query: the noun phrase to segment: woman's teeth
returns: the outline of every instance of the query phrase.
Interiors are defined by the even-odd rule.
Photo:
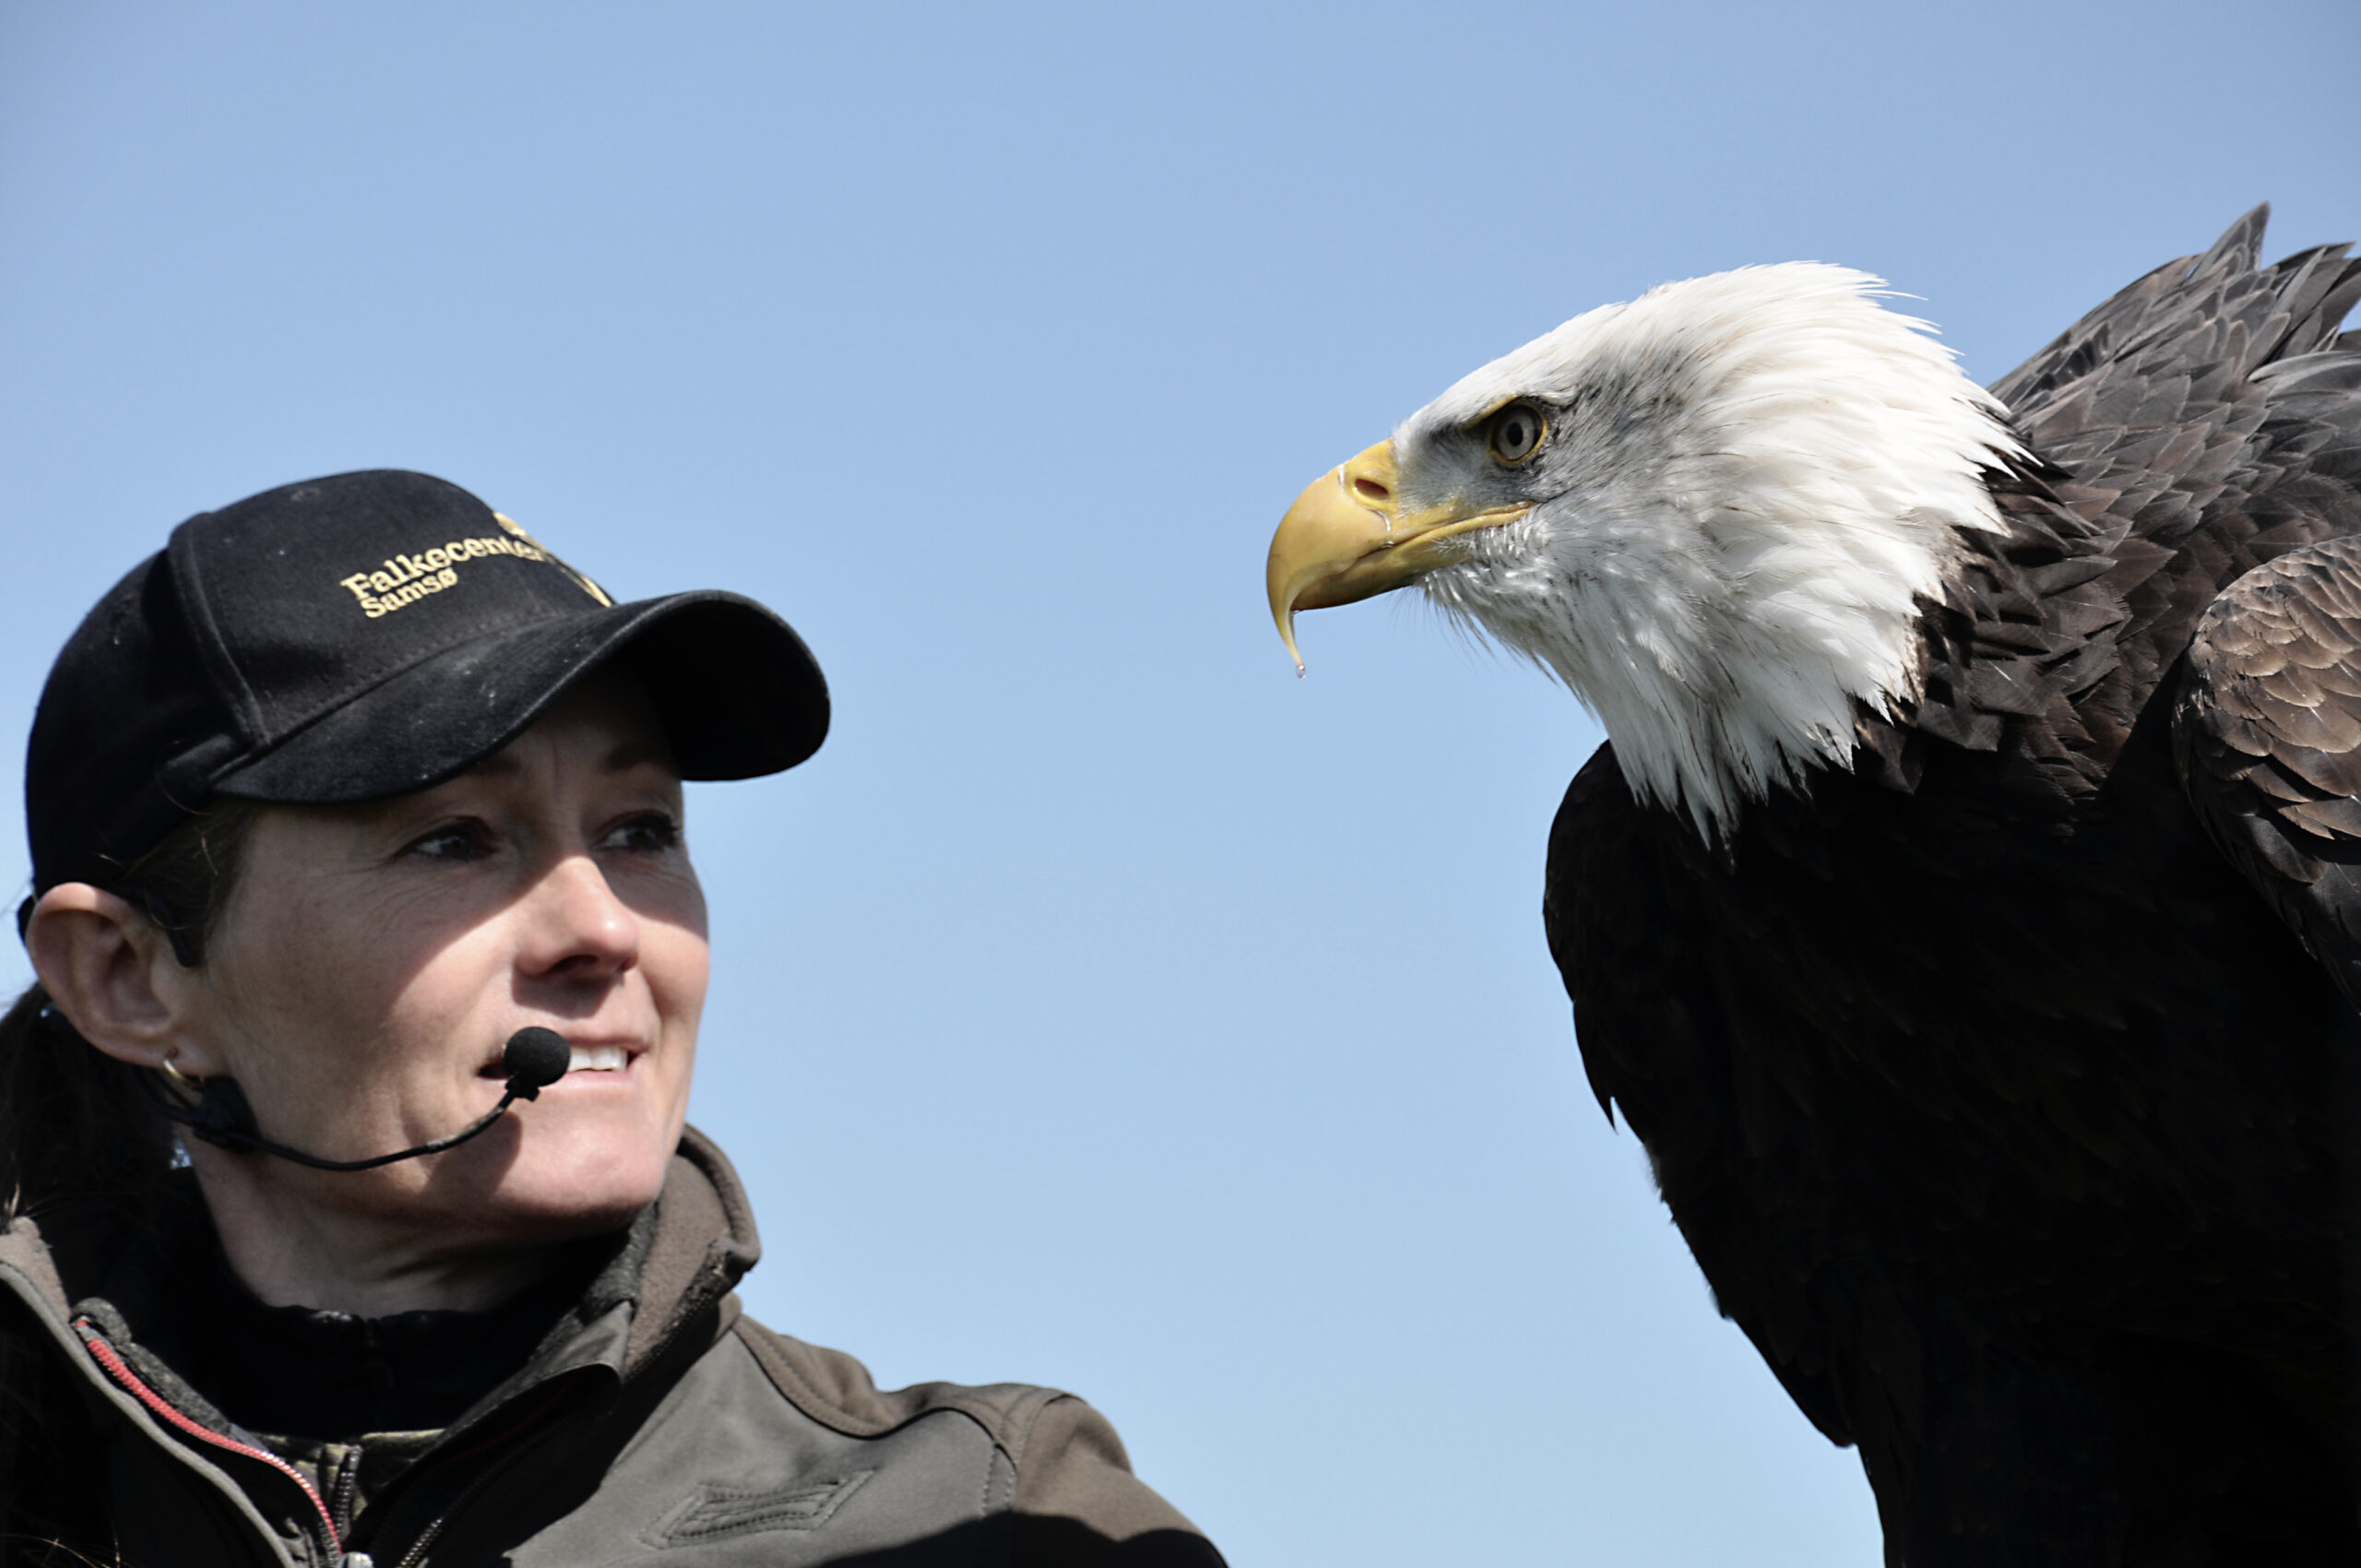
[[[585,1048],[577,1046],[570,1050],[568,1072],[597,1071],[623,1071],[628,1065],[628,1052],[619,1045]]]

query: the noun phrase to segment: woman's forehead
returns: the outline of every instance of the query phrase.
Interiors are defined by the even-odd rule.
[[[569,770],[585,769],[613,775],[643,768],[658,768],[677,781],[678,770],[659,717],[642,683],[626,671],[600,671],[565,692],[516,739],[458,777],[500,778],[521,773],[544,757]]]

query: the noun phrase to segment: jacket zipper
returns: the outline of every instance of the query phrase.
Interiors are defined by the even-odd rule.
[[[314,1506],[328,1548],[328,1562],[346,1562],[337,1519],[312,1483],[294,1467],[267,1450],[235,1441],[184,1415],[143,1383],[87,1318],[76,1318],[73,1326],[94,1359],[147,1408],[176,1429],[213,1446],[261,1461],[295,1482]],[[480,1475],[432,1519],[399,1561],[401,1568],[415,1568],[452,1519],[520,1455],[513,1453]],[[450,1457],[461,1457],[499,1444],[532,1427],[556,1400],[557,1392],[503,1434]],[[648,1366],[659,1363],[700,1313],[693,1313],[672,1325],[645,1360]]]
[[[446,1523],[521,1456],[521,1449],[512,1449],[507,1455],[497,1456],[427,1522],[398,1562],[396,1568],[415,1568],[442,1534]],[[561,1384],[511,1425],[494,1436],[442,1457],[433,1467],[437,1469],[481,1454],[488,1454],[515,1440],[534,1427],[570,1390]]]
[[[133,1395],[149,1411],[177,1430],[211,1445],[264,1463],[292,1480],[313,1504],[328,1548],[328,1561],[337,1562],[343,1558],[341,1538],[329,1510],[312,1483],[296,1467],[265,1449],[238,1442],[208,1428],[177,1409],[148,1387],[96,1330],[89,1318],[77,1318],[73,1326],[91,1355],[118,1384]]]
[[[350,1531],[357,1493],[358,1475],[365,1455],[362,1444],[354,1443],[346,1447],[333,1491],[332,1503],[332,1517],[340,1538]]]
[[[490,1484],[522,1457],[522,1449],[515,1449],[480,1473],[429,1521],[397,1563],[395,1568],[422,1568],[426,1552],[434,1545],[450,1521],[486,1490]],[[445,1458],[445,1462],[485,1451],[515,1438],[537,1423],[564,1392],[563,1388],[501,1435]],[[659,1364],[701,1313],[691,1313],[671,1326],[642,1363],[648,1368]]]

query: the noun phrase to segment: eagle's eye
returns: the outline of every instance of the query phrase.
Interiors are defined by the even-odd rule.
[[[1488,422],[1488,446],[1494,457],[1504,465],[1518,465],[1531,458],[1539,448],[1547,432],[1547,422],[1540,410],[1529,402],[1518,401],[1506,406],[1492,415]]]

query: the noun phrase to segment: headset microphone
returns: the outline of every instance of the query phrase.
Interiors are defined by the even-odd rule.
[[[504,1047],[502,1065],[508,1075],[504,1095],[494,1108],[461,1131],[404,1150],[364,1159],[343,1161],[322,1158],[263,1138],[244,1093],[232,1078],[219,1075],[205,1081],[198,1104],[193,1109],[168,1093],[146,1072],[136,1075],[161,1113],[191,1128],[196,1138],[234,1153],[263,1152],[316,1169],[339,1171],[362,1170],[450,1149],[488,1130],[517,1099],[536,1099],[541,1088],[561,1079],[568,1070],[572,1050],[558,1032],[542,1027],[528,1027],[515,1032]]]

